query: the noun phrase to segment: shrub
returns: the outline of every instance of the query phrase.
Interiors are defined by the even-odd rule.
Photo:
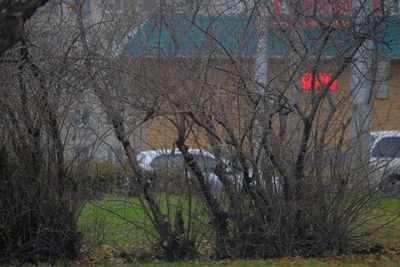
[[[34,240],[44,240],[52,244],[59,254],[43,251],[41,252],[50,257],[56,257],[63,255],[69,258],[76,258],[79,254],[81,235],[77,230],[76,224],[74,200],[69,198],[69,193],[72,189],[72,185],[62,184],[58,184],[57,174],[51,170],[43,170],[38,173],[32,172],[32,165],[27,162],[13,156],[3,147],[0,154],[0,177],[2,177],[0,187],[0,258],[6,257],[10,255],[23,245]],[[71,178],[66,175],[65,179]],[[33,247],[34,250],[39,247]]]

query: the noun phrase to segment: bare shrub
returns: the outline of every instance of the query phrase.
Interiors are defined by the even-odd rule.
[[[119,186],[126,187],[135,194],[131,200],[142,212],[138,221],[101,206],[113,215],[133,225],[146,235],[157,254],[168,260],[190,259],[198,256],[202,240],[212,244],[215,257],[228,258],[247,257],[314,256],[350,252],[358,237],[369,234],[374,230],[364,228],[370,220],[370,202],[378,188],[371,183],[372,171],[369,160],[371,113],[370,97],[373,89],[375,70],[373,61],[380,58],[372,53],[371,41],[384,42],[380,30],[392,7],[372,6],[361,0],[351,9],[340,0],[323,8],[317,2],[281,1],[281,5],[274,5],[275,1],[238,1],[237,5],[221,9],[215,4],[194,1],[186,5],[160,1],[147,20],[133,12],[119,21],[112,13],[101,10],[101,20],[94,23],[82,13],[83,2],[75,0],[72,15],[58,21],[60,46],[31,45],[36,42],[33,33],[3,60],[0,119],[6,130],[0,129],[4,154],[0,161],[0,171],[6,178],[1,188],[4,193],[0,234],[4,237],[0,249],[5,256],[24,242],[37,237],[53,241],[69,257],[77,256],[80,238],[74,215],[81,205],[82,194],[87,194],[86,199],[112,192]],[[116,169],[94,164],[80,155],[85,149],[79,150],[71,161],[63,159],[69,142],[80,144],[88,136],[97,136],[90,146],[95,147],[96,142],[106,142],[104,135],[78,120],[69,124],[67,119],[71,107],[90,103],[98,114],[98,128],[103,127],[105,116],[109,128],[122,147],[125,155]],[[137,158],[138,147],[134,140],[135,132],[145,126],[163,133],[163,144],[150,144],[147,148],[169,148],[182,153],[185,164],[178,173],[148,172],[141,167]],[[211,173],[205,173],[190,148],[197,148],[212,153],[215,166]],[[70,129],[84,128],[70,138]],[[41,32],[48,38],[54,32]]]
[[[212,241],[218,257],[274,257],[294,255],[317,256],[332,252],[345,253],[350,251],[358,236],[368,233],[361,227],[366,225],[368,214],[371,210],[368,204],[377,189],[370,185],[369,151],[365,143],[369,136],[370,124],[367,102],[363,113],[350,115],[358,90],[372,90],[373,68],[372,64],[363,65],[370,78],[363,81],[354,76],[364,59],[360,56],[367,54],[365,44],[390,12],[381,6],[373,10],[360,4],[338,13],[332,9],[328,19],[322,20],[319,13],[296,2],[285,7],[289,10],[279,10],[263,2],[246,7],[248,16],[227,18],[221,13],[213,19],[204,15],[201,7],[187,14],[168,13],[167,8],[162,16],[153,18],[148,27],[154,26],[146,44],[140,39],[131,45],[143,53],[132,57],[129,71],[122,75],[127,84],[134,84],[136,88],[124,87],[123,95],[131,92],[137,96],[131,103],[129,97],[124,98],[127,107],[144,111],[143,121],[150,122],[163,120],[167,133],[165,145],[177,147],[184,156],[187,167],[191,170],[198,193],[202,198],[211,218],[210,226],[214,233],[207,238]],[[212,191],[212,186],[189,151],[188,147],[198,147],[212,152],[218,164],[214,171],[223,187],[225,193],[216,196]],[[113,109],[108,109],[108,114],[114,115],[114,126],[136,173],[140,171],[124,129],[123,119]],[[359,127],[356,136],[347,134],[351,123]],[[252,40],[256,40],[256,49],[249,53],[247,49]],[[155,32],[166,39],[152,43]],[[234,35],[225,36],[226,29],[235,29]],[[107,97],[119,103],[118,96]],[[147,188],[139,179],[137,186]],[[158,206],[151,211],[160,215]],[[350,80],[356,81],[357,86],[350,85]],[[160,50],[155,51],[151,48],[158,45]],[[229,168],[224,167],[222,162],[228,162]],[[277,179],[281,189],[276,191]],[[353,121],[360,116],[365,120]],[[169,225],[162,220],[157,223]],[[269,36],[266,42],[262,36]]]
[[[46,41],[42,36],[47,34],[62,35],[58,30],[46,28],[46,23],[37,18],[32,20],[25,33],[22,41],[16,45],[0,59],[1,65],[0,101],[1,113],[0,117],[1,169],[1,201],[0,228],[1,234],[0,257],[9,256],[21,246],[34,240],[44,240],[51,243],[59,253],[56,257],[63,255],[68,258],[77,258],[80,250],[81,235],[77,229],[75,212],[80,203],[80,196],[74,174],[69,168],[69,163],[65,158],[65,130],[68,126],[67,119],[71,101],[75,95],[65,96],[69,90],[77,84],[77,80],[69,80],[65,78],[66,73],[72,74],[67,63],[58,57],[54,47],[46,46]],[[60,39],[60,48],[65,40]]]

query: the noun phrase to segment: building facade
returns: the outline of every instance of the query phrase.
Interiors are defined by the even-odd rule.
[[[133,79],[131,85],[132,95],[157,95],[161,102],[156,111],[142,123],[139,107],[121,107],[128,123],[131,141],[137,150],[168,148],[175,147],[179,117],[175,107],[171,109],[164,97],[172,95],[186,99],[191,105],[190,110],[204,98],[213,99],[204,107],[222,110],[226,119],[238,133],[245,131],[250,117],[248,103],[241,91],[247,88],[257,91],[257,60],[265,55],[266,77],[264,87],[293,99],[306,106],[313,91],[321,90],[329,81],[329,99],[343,104],[340,111],[336,111],[331,126],[332,143],[337,142],[340,125],[351,117],[351,80],[352,70],[350,65],[336,79],[332,78],[336,68],[334,60],[342,60],[347,54],[340,55],[352,41],[346,35],[346,19],[341,17],[335,20],[336,25],[326,47],[315,73],[311,72],[313,58],[318,51],[313,51],[324,33],[315,23],[305,20],[300,26],[284,25],[287,29],[302,30],[298,41],[308,53],[303,52],[304,61],[310,64],[303,64],[303,70],[296,72],[296,77],[289,78],[293,61],[293,45],[290,38],[282,35],[282,24],[269,21],[266,29],[262,23],[266,16],[273,14],[277,17],[285,17],[290,10],[284,1],[271,1],[272,10],[267,8],[261,15],[246,1],[217,0],[209,1],[174,1],[163,3],[155,1],[93,0],[78,1],[52,1],[41,10],[43,17],[53,17],[50,25],[56,25],[63,11],[71,13],[78,12],[82,14],[91,48],[112,60],[129,66],[141,81]],[[371,96],[372,108],[372,130],[400,130],[399,115],[400,104],[399,97],[400,46],[397,41],[400,36],[398,16],[389,16],[382,24],[383,30],[378,31],[375,42],[376,46],[374,90]],[[74,101],[70,110],[66,151],[70,158],[96,158],[116,161],[122,159],[124,152],[114,134],[112,125],[94,94],[87,91]],[[192,147],[208,147],[207,133],[191,124],[187,134],[187,144]],[[344,0],[341,6],[324,6],[310,0],[309,5],[315,4],[322,10],[332,10],[332,16],[336,16],[337,8],[349,13],[354,9]],[[80,56],[85,50],[79,36],[72,47]],[[264,48],[260,49],[261,36],[266,37]],[[330,107],[328,102],[321,107],[321,114]],[[154,80],[157,85],[142,85]],[[117,82],[114,86],[118,87],[123,82]],[[275,32],[278,27],[280,35]],[[376,1],[371,1],[373,7]],[[168,89],[167,94],[161,94]]]
[[[332,143],[337,142],[340,125],[347,123],[351,116],[351,107],[354,95],[352,81],[352,72],[351,63],[334,79],[333,75],[337,70],[337,62],[345,59],[354,42],[346,31],[353,27],[348,23],[349,17],[335,19],[326,45],[316,68],[312,65],[319,51],[315,50],[320,44],[324,30],[317,25],[305,20],[300,27],[285,25],[287,32],[301,30],[303,34],[297,38],[302,49],[302,70],[297,71],[295,79],[289,81],[288,77],[293,59],[294,39],[290,35],[282,36],[282,25],[270,21],[267,29],[263,29],[267,41],[262,51],[258,48],[260,37],[260,26],[257,17],[238,12],[231,14],[222,12],[217,15],[202,14],[192,17],[184,15],[169,17],[154,16],[143,23],[140,29],[119,53],[119,57],[132,57],[140,64],[151,64],[155,66],[161,61],[146,62],[147,58],[160,59],[166,66],[158,67],[167,69],[169,75],[192,81],[193,86],[200,92],[207,87],[210,92],[236,90],[242,88],[238,79],[243,79],[256,89],[257,60],[261,53],[266,55],[266,83],[269,89],[279,91],[305,106],[312,92],[323,89],[326,84],[331,83],[328,88],[329,99],[342,104],[341,111],[336,111],[332,120],[338,123],[331,123]],[[391,130],[400,130],[399,111],[400,106],[399,71],[400,48],[397,41],[400,37],[399,27],[400,23],[399,17],[395,14],[384,18],[375,31],[374,62],[374,87],[370,97],[371,105],[372,131]],[[147,126],[147,149],[169,148],[174,145],[177,134],[176,124],[179,116],[167,119],[161,116],[151,120]],[[246,104],[244,99],[232,101],[232,105],[238,105],[237,114],[243,114],[231,117],[238,125],[238,131],[246,125]],[[194,129],[188,136],[188,145],[195,147],[207,146],[203,138],[204,134]],[[322,105],[320,117],[325,116],[323,110],[329,110],[329,102]],[[183,82],[176,82],[176,86],[187,92]],[[184,68],[192,74],[183,75],[177,66]],[[343,11],[352,12],[353,6],[344,5]],[[197,66],[204,66],[196,68],[189,62],[198,62]],[[274,1],[274,6],[279,7],[279,1]],[[372,0],[371,5],[375,8],[376,3]],[[203,76],[207,71],[207,82]],[[281,4],[279,12],[284,13]],[[346,140],[350,135],[346,130]],[[332,6],[332,11],[337,7]],[[333,12],[332,16],[338,15]]]

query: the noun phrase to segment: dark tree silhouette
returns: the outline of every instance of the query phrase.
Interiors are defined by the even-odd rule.
[[[21,40],[23,35],[24,30],[24,25],[25,21],[31,17],[39,7],[47,3],[49,0],[28,0],[30,1],[22,0],[1,0],[0,3],[0,56],[9,48],[14,44]]]

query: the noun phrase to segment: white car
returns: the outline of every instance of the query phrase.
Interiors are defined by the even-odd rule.
[[[372,141],[371,152],[371,159],[370,157],[371,165],[374,170],[374,178],[375,182],[381,183],[383,187],[382,189],[387,192],[400,193],[400,131],[379,131],[375,132],[371,132]]]
[[[179,172],[186,171],[184,158],[181,152],[177,149],[173,150],[169,149],[163,150],[155,150],[143,151],[137,154],[137,159],[141,168],[147,171],[154,172],[154,171],[165,172]],[[204,175],[208,180],[212,187],[213,193],[219,193],[223,191],[223,186],[216,174],[214,172],[215,168],[217,164],[216,159],[213,154],[208,151],[197,149],[189,149],[188,152],[193,155],[194,159],[195,159]],[[228,160],[222,159],[222,162],[228,174],[228,179],[236,185],[241,187],[243,179],[241,174],[234,174]],[[273,192],[282,192],[283,188],[278,177],[272,177]],[[252,171],[250,168],[249,172],[252,176]],[[265,186],[265,183],[261,183],[261,186]],[[190,176],[190,170],[188,173]]]
[[[169,149],[163,150],[153,150],[143,151],[137,154],[137,159],[139,163],[140,167],[146,171],[153,172],[157,171],[161,173],[163,172],[167,174],[187,174],[191,175],[191,172],[185,167],[185,163],[183,155],[178,149],[173,150]],[[196,149],[188,149],[189,153],[192,154],[199,166],[204,175],[208,180],[208,182],[212,185],[213,191],[220,192],[222,189],[222,185],[218,178],[214,173],[214,170],[216,166],[216,161],[214,156],[210,152],[202,150]]]

